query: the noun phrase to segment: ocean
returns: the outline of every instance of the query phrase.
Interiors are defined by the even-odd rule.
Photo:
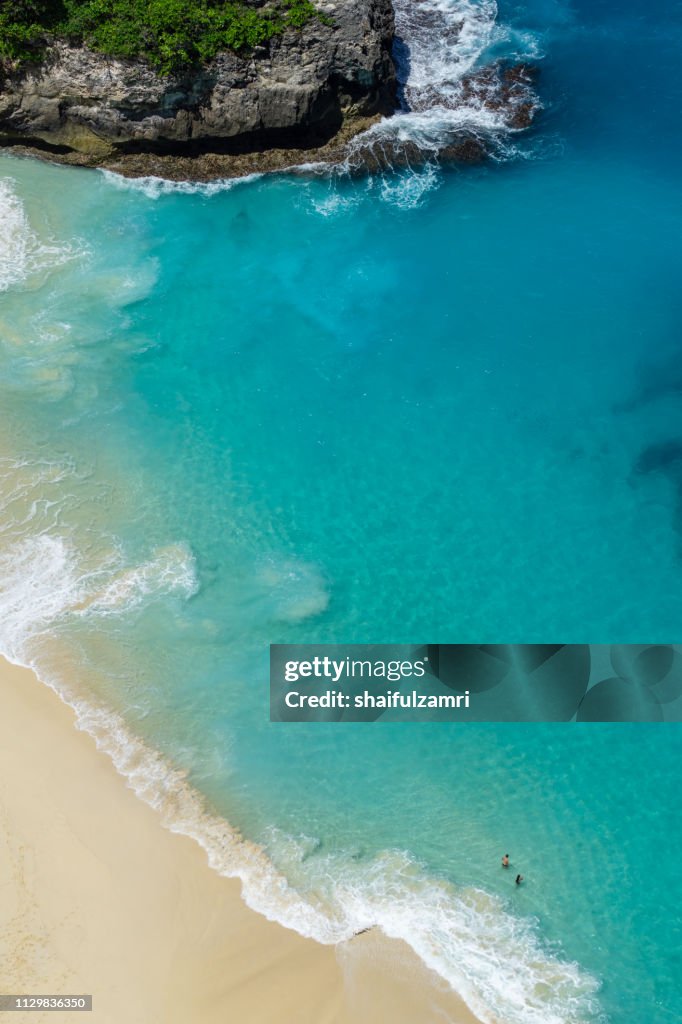
[[[397,23],[412,56],[402,69],[412,98],[435,82],[444,98],[467,69],[503,57],[536,63],[541,110],[530,132],[507,131],[482,107],[453,112],[444,104],[404,113],[374,131],[437,143],[463,123],[489,141],[494,157],[482,167],[427,166],[364,178],[291,174],[204,185],[179,185],[0,157],[0,652],[34,669],[78,708],[82,722],[169,826],[200,838],[217,870],[241,877],[250,906],[323,942],[338,942],[373,924],[407,941],[488,1022],[511,1024],[673,1024],[682,1006],[680,733],[678,725],[269,724],[268,644],[278,642],[673,642],[682,623],[682,364],[678,275],[682,209],[679,188],[682,4],[670,2],[428,0],[436,21],[400,0]],[[518,891],[499,861],[505,852],[527,881]],[[464,23],[456,44],[427,26]]]

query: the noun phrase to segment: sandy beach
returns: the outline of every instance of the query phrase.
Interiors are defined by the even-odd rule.
[[[246,1024],[333,1024],[393,1021],[413,1024],[439,1020],[470,1024],[475,1020],[452,991],[405,946],[373,930],[337,947],[322,946],[256,914],[242,902],[239,882],[221,877],[209,868],[204,851],[192,840],[163,829],[155,812],[134,795],[90,737],[76,728],[73,712],[29,671],[0,660],[0,869],[3,887],[0,905],[0,993],[93,994],[93,1011],[84,1018],[100,1024],[213,1024],[233,1020]],[[16,1012],[12,1021],[73,1020],[74,1013]]]

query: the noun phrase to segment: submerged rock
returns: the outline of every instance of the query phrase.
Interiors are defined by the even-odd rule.
[[[526,63],[510,65],[497,62],[472,72],[462,79],[461,102],[465,104],[477,103],[483,109],[500,117],[503,125],[509,129],[522,130],[530,127],[538,108],[537,97],[532,89],[537,75],[537,68]]]

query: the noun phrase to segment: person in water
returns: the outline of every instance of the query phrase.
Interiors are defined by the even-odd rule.
[[[505,854],[502,859],[502,865],[504,868],[508,868],[510,863],[509,856],[509,854]]]
[[[523,877],[521,874],[517,874],[515,881],[515,883],[518,887],[523,881]]]

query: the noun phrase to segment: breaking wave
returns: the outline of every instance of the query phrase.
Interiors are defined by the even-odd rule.
[[[219,179],[207,182],[175,181],[156,176],[144,176],[133,178],[127,177],[106,169],[99,169],[107,182],[118,190],[138,192],[150,199],[156,200],[164,196],[182,194],[209,197],[231,190],[235,187],[255,181],[264,175],[257,173],[250,174],[240,177]]]
[[[0,294],[13,286],[24,284],[50,270],[75,258],[81,252],[78,247],[59,243],[49,238],[40,238],[30,225],[21,199],[17,196],[13,180],[9,178],[0,178],[0,221],[2,228],[0,235]]]
[[[199,589],[192,552],[182,543],[155,549],[145,562],[129,564],[121,545],[105,535],[89,537],[87,554],[79,550],[71,531],[64,525],[68,511],[81,500],[73,495],[79,478],[70,463],[29,462],[13,459],[0,459],[0,646],[0,650],[14,662],[31,663],[32,640],[60,629],[70,622],[91,616],[123,614],[164,595],[176,595],[186,599]]]
[[[325,892],[328,922],[327,931],[319,940],[340,942],[362,929],[377,926],[388,936],[407,942],[425,963],[451,984],[483,1021],[505,1020],[505,1024],[576,1024],[598,1017],[597,981],[578,966],[545,949],[534,920],[510,914],[502,900],[475,887],[456,887],[444,880],[428,875],[405,851],[387,850],[371,858],[355,858],[339,853],[325,853],[320,844],[311,837],[292,838],[272,828],[266,847],[276,864],[286,864],[286,873],[300,891]]]
[[[523,63],[540,57],[539,43],[532,33],[516,32],[497,23],[497,4],[492,0],[396,0],[396,38],[394,50],[399,86],[400,111],[353,139],[349,146],[347,163],[350,168],[373,157],[378,167],[409,164],[422,158],[434,160],[447,153],[464,162],[479,160],[482,155],[498,160],[516,157],[520,151],[516,137],[530,122],[539,105]],[[510,74],[512,64],[519,72]]]

